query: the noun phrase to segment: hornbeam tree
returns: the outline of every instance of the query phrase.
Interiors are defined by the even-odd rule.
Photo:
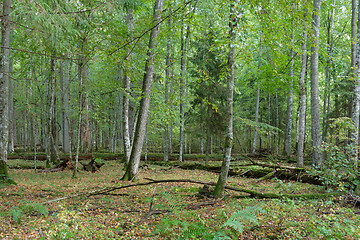
[[[8,127],[8,97],[9,70],[10,62],[9,58],[10,46],[10,24],[11,0],[3,0],[3,9],[1,25],[1,47],[0,58],[1,56],[0,65],[0,182],[15,183],[9,176],[7,164],[8,138],[9,134]]]
[[[160,29],[160,22],[161,14],[163,7],[164,0],[156,0],[154,7],[154,15],[153,13],[154,24],[156,24],[151,31],[149,43],[149,48],[147,53],[148,57],[145,66],[145,71],[143,79],[142,94],[139,111],[134,136],[133,145],[129,161],[127,165],[126,171],[122,179],[126,181],[135,179],[138,171],[142,149],[143,146],[146,128],[149,110],[152,83],[153,79],[155,54],[156,54],[157,39]]]

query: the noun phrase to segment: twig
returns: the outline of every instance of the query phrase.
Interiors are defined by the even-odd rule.
[[[150,213],[151,213],[154,199],[155,195],[156,186],[155,185],[153,192],[152,198],[150,204],[149,209],[147,213],[143,219],[147,219],[145,218],[149,217]]]

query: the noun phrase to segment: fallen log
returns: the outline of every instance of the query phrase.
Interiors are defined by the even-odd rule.
[[[62,170],[69,169],[73,169],[73,165],[71,161],[69,160],[71,159],[66,159],[64,160],[59,164],[49,169],[47,169],[39,170],[38,173],[55,172],[64,171]]]

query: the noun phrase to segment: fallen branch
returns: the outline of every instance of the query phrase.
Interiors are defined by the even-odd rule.
[[[216,186],[216,183],[212,182],[206,182],[187,179],[178,179],[160,180],[156,180],[145,178],[145,179],[151,181],[144,183],[132,184],[121,186],[113,187],[109,187],[85,193],[82,193],[60,198],[47,201],[41,204],[47,204],[53,202],[72,198],[82,196],[88,196],[104,194],[117,190],[122,189],[133,187],[144,186],[153,184],[164,183],[189,183],[205,185]],[[336,193],[327,193],[319,194],[321,193],[307,194],[293,194],[271,193],[263,193],[251,190],[240,188],[225,186],[225,189],[249,194],[248,198],[249,197],[256,198],[286,198],[295,199],[302,198],[313,199],[324,198],[332,196],[337,195]]]

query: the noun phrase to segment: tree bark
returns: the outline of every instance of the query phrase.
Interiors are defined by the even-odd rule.
[[[9,88],[10,56],[9,47],[10,49],[10,31],[11,27],[10,24],[11,0],[3,0],[3,8],[1,26],[1,47],[0,55],[1,59],[0,64],[0,182],[15,183],[10,177],[8,171],[7,163],[8,143],[9,134],[8,107]]]
[[[224,148],[225,148],[225,152],[220,174],[214,191],[214,197],[222,197],[223,195],[227,180],[230,165],[233,137],[233,94],[234,88],[235,66],[235,43],[236,37],[235,28],[237,23],[237,19],[235,9],[235,0],[232,0],[230,7],[230,11],[229,28],[230,26],[229,35],[229,39],[230,41],[229,46],[228,61],[227,66],[228,70],[227,77],[227,111],[226,113],[227,129]]]
[[[184,107],[185,103],[185,83],[186,65],[187,45],[188,43],[190,31],[190,26],[188,25],[186,30],[186,34],[184,37],[184,31],[182,26],[181,33],[181,59],[180,80],[180,143],[179,156],[179,160],[181,163],[184,159],[184,149],[185,145],[184,143],[185,121],[185,111]]]
[[[312,159],[312,163],[315,168],[320,168],[323,162],[322,155],[320,150],[321,144],[320,122],[319,109],[319,68],[318,70],[319,62],[319,46],[320,24],[320,18],[321,0],[314,0],[313,5],[314,8],[312,17],[313,21],[313,35],[311,51],[311,119],[312,127],[311,131],[312,141],[312,152],[313,150]]]
[[[303,167],[304,163],[304,146],[305,138],[306,116],[306,109],[307,105],[306,96],[306,92],[305,78],[307,62],[307,30],[306,23],[307,13],[307,9],[305,9],[304,16],[304,26],[303,33],[302,56],[302,60],[299,81],[300,98],[299,105],[300,105],[299,122],[298,144],[297,155],[297,166],[299,167]]]
[[[157,37],[159,33],[160,29],[160,25],[159,21],[161,16],[164,0],[156,0],[154,7],[154,23],[158,25],[151,30],[150,40],[149,41],[148,58],[145,64],[145,71],[143,81],[142,92],[143,92],[140,104],[140,107],[134,136],[134,140],[129,162],[127,166],[126,171],[122,179],[126,181],[135,179],[138,171],[142,149],[144,141],[144,137],[146,128],[149,109],[151,93],[151,89],[153,77],[154,69],[154,60],[156,52],[157,41]]]
[[[170,44],[171,38],[169,37],[167,38],[166,53],[167,53],[166,57],[165,76],[165,106],[169,105],[168,104],[169,98],[169,94],[170,74],[170,64],[171,64],[170,60],[171,48]],[[169,155],[169,126],[168,122],[166,122],[164,128],[164,161],[168,161]],[[171,20],[169,17],[168,22],[169,27],[171,30]]]
[[[359,70],[360,62],[360,11],[358,11],[357,33],[356,42],[355,64],[356,65],[352,66],[353,71],[353,75],[355,84],[353,101],[352,120],[354,127],[354,128],[351,132],[351,138],[355,148],[353,153],[354,163],[357,167],[358,163],[358,156],[359,134],[359,125],[360,103],[360,68]],[[354,7],[355,1],[353,0],[353,11],[355,10],[356,12],[356,5],[354,10]],[[352,32],[354,31],[353,28],[355,28],[355,23],[352,27]],[[358,9],[359,8],[360,10],[360,0],[359,1]]]
[[[62,132],[63,138],[62,142],[63,150],[64,153],[69,153],[71,145],[70,144],[70,109],[69,105],[70,101],[70,69],[69,60],[65,58],[64,63],[64,77],[63,75],[64,82],[63,103],[63,118],[62,120],[63,122],[62,127],[63,125]]]
[[[294,63],[293,58],[294,52],[293,48],[294,38],[294,29],[291,30],[291,35],[290,39],[291,43],[290,57],[290,61],[289,76],[290,80],[289,85],[289,89],[287,103],[287,116],[286,120],[285,141],[285,152],[288,157],[290,157],[291,153],[291,149],[292,129],[292,125],[293,105],[293,89],[292,91],[293,85],[293,67]]]
[[[127,50],[127,54],[125,58],[125,64],[123,72],[123,87],[125,91],[123,99],[123,137],[124,149],[124,153],[126,164],[128,164],[131,152],[131,144],[130,129],[129,112],[130,104],[129,100],[129,96],[131,92],[131,85],[129,73],[129,65],[131,58],[131,50],[130,48]],[[128,27],[128,31],[131,38],[132,32],[134,28],[134,13],[133,15],[134,10],[130,7],[127,11],[126,22]]]
[[[255,124],[257,125],[259,120],[259,114],[260,96],[260,85],[259,81],[260,81],[258,78],[257,87],[256,100],[255,119]],[[257,127],[256,125],[254,131],[252,150],[252,153],[256,153],[258,132],[257,131]],[[260,35],[259,52],[259,61],[258,66],[259,78],[260,76],[261,59],[262,43],[262,38]]]

